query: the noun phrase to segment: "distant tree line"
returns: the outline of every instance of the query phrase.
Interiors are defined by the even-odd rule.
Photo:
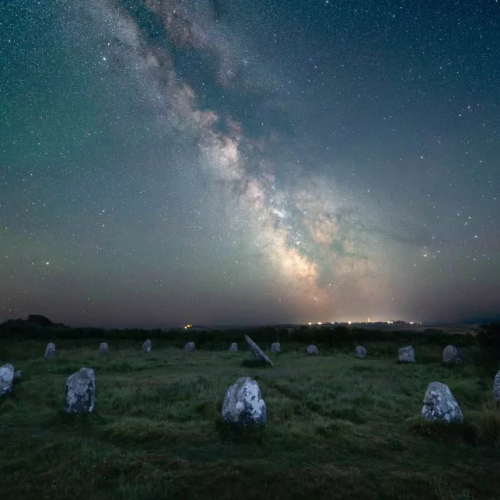
[[[434,329],[429,329],[422,333],[404,330],[398,331],[369,330],[362,328],[340,326],[332,327],[301,327],[292,331],[271,327],[265,327],[242,330],[200,330],[180,329],[167,331],[159,329],[122,329],[74,328],[59,324],[55,324],[45,317],[32,315],[26,320],[19,319],[6,321],[0,325],[0,339],[54,341],[58,339],[81,341],[90,340],[109,341],[118,340],[142,342],[147,339],[158,341],[163,345],[182,348],[188,340],[195,342],[197,348],[209,350],[227,349],[232,342],[237,342],[242,349],[246,348],[244,337],[246,333],[263,348],[268,349],[273,342],[284,344],[296,344],[297,350],[306,344],[313,344],[323,348],[332,349],[353,346],[366,343],[392,343],[414,345],[437,345],[443,347],[450,344],[460,347],[478,345],[487,351],[490,356],[500,358],[500,324],[483,325],[477,336],[469,335],[450,334]]]

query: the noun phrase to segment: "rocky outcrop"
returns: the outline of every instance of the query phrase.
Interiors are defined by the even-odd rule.
[[[424,405],[422,409],[422,417],[424,420],[450,423],[463,423],[463,415],[457,402],[447,385],[437,382],[431,382],[428,387],[424,397]]]
[[[248,377],[241,378],[228,389],[222,408],[222,417],[224,421],[241,426],[248,427],[257,427],[266,425],[266,406],[261,394],[260,389],[256,381]]]
[[[108,353],[109,349],[109,347],[107,343],[103,342],[104,343],[100,343],[99,348],[99,352],[102,353]]]
[[[68,377],[66,384],[66,392],[64,408],[65,412],[73,414],[86,413],[92,412],[94,408],[95,396],[95,379],[94,370],[83,367],[77,372]]]
[[[145,341],[143,345],[143,352],[148,353],[152,352],[151,351],[152,345],[151,339],[150,341],[149,339]]]
[[[232,343],[229,348],[230,353],[231,352],[235,352],[238,351],[238,344],[236,343]]]

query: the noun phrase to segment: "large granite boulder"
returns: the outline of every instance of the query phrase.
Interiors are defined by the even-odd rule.
[[[496,401],[500,402],[500,370],[496,375],[494,379],[494,385],[493,389],[494,397],[495,401]]]
[[[271,352],[274,354],[280,354],[281,352],[281,346],[279,342],[276,342],[271,345]]]
[[[259,347],[249,336],[245,335],[245,339],[250,349],[254,355],[256,359],[263,361],[273,366],[275,365],[273,363],[268,357]]]
[[[317,347],[313,345],[309,345],[307,348],[307,354],[312,355],[318,355],[319,352]]]
[[[45,358],[51,358],[56,356],[56,347],[54,343],[49,343],[46,348],[45,353]]]
[[[99,348],[99,352],[102,353],[108,353],[109,349],[109,347],[107,343],[103,342],[104,343],[100,343]]]
[[[230,353],[231,352],[235,352],[238,351],[238,344],[236,343],[232,343],[229,348]]]
[[[222,408],[222,417],[224,421],[241,426],[248,427],[264,426],[266,423],[266,406],[261,394],[259,387],[256,381],[248,377],[244,377],[240,379],[228,389]]]
[[[407,346],[398,349],[398,353],[399,361],[402,363],[415,363],[415,357],[414,350],[412,346]]]
[[[361,359],[365,358],[367,355],[367,350],[362,346],[357,346],[355,349],[356,356]]]
[[[194,342],[190,342],[185,345],[184,350],[189,351],[194,351],[196,349],[195,344]]]
[[[447,345],[443,351],[443,363],[448,364],[462,364],[464,361],[464,357],[460,349],[452,345]]]
[[[143,352],[148,353],[152,352],[151,351],[152,343],[149,339],[145,341],[143,345]]]
[[[447,385],[437,382],[431,382],[428,387],[424,397],[424,405],[422,409],[422,419],[430,421],[435,421],[449,423],[463,423],[463,415],[457,402]]]
[[[11,392],[13,386],[14,374],[14,366],[11,364],[6,364],[0,367],[0,397],[7,394]]]
[[[95,399],[95,378],[94,371],[95,370],[83,367],[69,377],[66,382],[66,391],[64,407],[65,412],[74,414],[79,413],[88,413],[93,411]]]

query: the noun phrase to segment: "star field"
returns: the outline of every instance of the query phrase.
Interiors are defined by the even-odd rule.
[[[39,314],[70,325],[146,327],[182,324],[250,324],[401,319],[416,321],[480,321],[499,316],[500,300],[500,5],[495,0],[438,4],[402,1],[361,1],[119,0],[25,1],[1,3],[0,13],[0,320]]]

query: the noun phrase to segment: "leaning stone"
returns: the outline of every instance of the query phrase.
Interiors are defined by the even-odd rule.
[[[415,363],[415,356],[414,351],[412,346],[406,346],[408,347],[403,347],[398,349],[398,353],[399,361],[403,363]]]
[[[107,353],[109,350],[108,344],[103,342],[104,343],[100,343],[99,350],[100,353]]]
[[[367,352],[365,348],[362,346],[357,346],[355,349],[356,354],[358,358],[362,359],[366,357],[367,356]]]
[[[256,358],[269,364],[273,366],[275,365],[273,363],[267,356],[258,346],[249,336],[245,335],[245,339],[249,347],[249,348],[253,353]]]
[[[14,380],[21,380],[23,377],[23,372],[21,370],[14,372]]]
[[[86,368],[82,368],[77,372],[76,372],[69,377],[66,382],[66,392],[64,408],[66,413],[88,413],[93,411],[95,400],[95,377],[93,369]]]
[[[307,348],[307,354],[312,355],[318,355],[319,352],[317,347],[313,345],[309,345]]]
[[[271,345],[271,352],[274,354],[280,354],[281,352],[281,346],[279,342],[276,342]]]
[[[13,386],[14,372],[14,366],[11,364],[6,364],[0,367],[0,396],[6,395],[11,392]]]
[[[494,387],[493,391],[494,393],[494,397],[495,401],[499,401],[500,403],[500,370],[496,375],[494,381]]]
[[[146,353],[150,353],[152,345],[151,340],[149,340],[149,339],[145,341],[143,345],[143,351]]]
[[[238,344],[236,343],[232,343],[230,347],[229,346],[229,351],[234,352],[238,351]]]
[[[447,385],[437,382],[431,382],[428,387],[424,397],[424,405],[422,409],[422,417],[424,420],[450,423],[463,423],[463,415],[457,402]]]
[[[465,361],[461,350],[454,346],[448,344],[443,351],[443,363],[450,364],[461,364]]]
[[[196,347],[194,342],[190,342],[185,345],[184,350],[189,351],[194,351]]]
[[[49,343],[46,348],[45,353],[45,357],[48,358],[55,357],[56,353],[56,347],[54,343]]]
[[[222,417],[225,422],[247,427],[264,426],[266,423],[266,406],[261,394],[259,387],[256,381],[248,377],[243,377],[228,389],[222,408]]]

